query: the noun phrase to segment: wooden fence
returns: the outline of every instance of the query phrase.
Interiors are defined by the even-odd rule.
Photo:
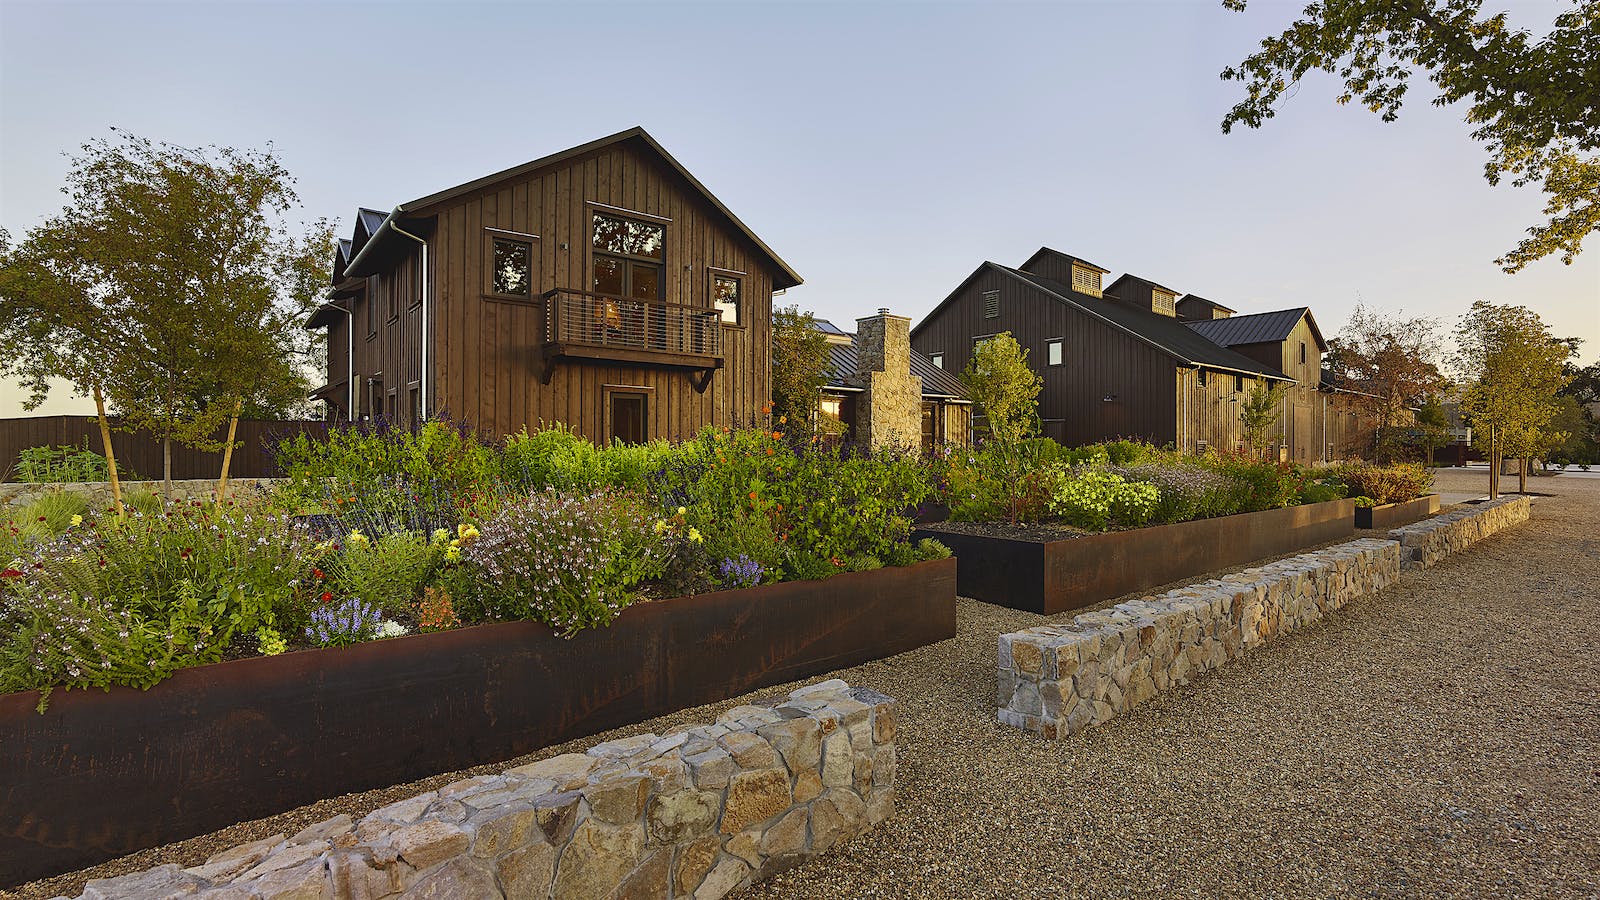
[[[85,446],[98,453],[104,453],[97,420],[87,416],[43,416],[0,419],[0,480],[14,481],[21,450],[45,446]],[[270,450],[281,439],[301,432],[320,438],[328,433],[327,421],[240,420],[236,435],[237,444],[230,465],[230,477],[272,477],[281,475]],[[112,417],[112,443],[120,470],[158,481],[164,473],[161,442],[146,431],[117,431],[119,421]],[[175,443],[172,448],[172,478],[177,479],[216,478],[220,473],[222,452],[202,452]],[[225,425],[215,435],[219,441],[227,434]]]

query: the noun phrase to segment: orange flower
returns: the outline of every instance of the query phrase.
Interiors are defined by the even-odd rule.
[[[758,499],[756,492],[753,491],[749,493],[749,498],[753,501]]]
[[[779,431],[773,431],[771,434],[772,439],[775,440],[781,439],[782,435]]]
[[[774,455],[774,449],[769,447],[766,451],[767,455],[770,456]]]

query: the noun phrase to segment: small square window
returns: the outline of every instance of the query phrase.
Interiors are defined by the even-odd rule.
[[[729,324],[736,324],[740,323],[741,283],[738,278],[719,274],[713,276],[713,307],[720,312],[722,322]]]
[[[1047,341],[1047,357],[1048,365],[1053,366],[1059,366],[1063,365],[1064,359],[1064,342],[1061,338]]]
[[[999,314],[999,303],[1000,295],[999,291],[987,291],[983,293],[984,318],[996,318]]]
[[[935,368],[944,369],[944,353],[935,353],[930,356],[930,361]]]
[[[497,294],[526,297],[531,296],[532,281],[531,274],[531,244],[499,237],[493,239],[493,292]]]

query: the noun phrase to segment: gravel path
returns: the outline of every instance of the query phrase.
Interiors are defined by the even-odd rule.
[[[1535,480],[1534,522],[1490,540],[1422,575],[1407,575],[1394,587],[1108,724],[1054,744],[995,722],[995,636],[1053,619],[960,600],[957,639],[835,674],[901,700],[898,814],[886,824],[842,849],[747,892],[747,897],[1290,896],[1600,896],[1600,478]],[[347,812],[357,816],[401,797],[509,763],[328,801],[28,886],[0,898],[77,894],[85,880],[168,862],[197,863],[217,849]],[[709,720],[744,697],[540,751],[528,760],[584,748],[600,740]],[[1462,493],[1486,490],[1487,474],[1444,472],[1438,489]]]

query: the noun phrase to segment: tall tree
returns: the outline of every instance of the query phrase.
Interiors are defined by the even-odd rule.
[[[992,438],[1003,445],[1015,444],[1037,432],[1039,420],[1037,398],[1042,388],[1042,378],[1028,365],[1028,351],[1020,346],[1008,330],[978,343],[962,375],[974,401],[983,412]]]
[[[1332,340],[1327,362],[1342,387],[1352,390],[1351,399],[1379,426],[1374,433],[1376,444],[1369,449],[1377,456],[1384,456],[1389,448],[1383,438],[1413,424],[1410,411],[1443,389],[1445,381],[1437,363],[1440,353],[1437,322],[1425,317],[1407,317],[1402,313],[1385,314],[1358,303],[1338,336]]]
[[[1434,462],[1435,451],[1449,443],[1451,439],[1448,415],[1439,396],[1433,395],[1425,399],[1416,414],[1416,426],[1408,437],[1409,442],[1424,449],[1426,463],[1431,466]]]
[[[50,376],[60,376],[109,403],[129,427],[149,429],[163,444],[163,477],[170,493],[172,443],[222,450],[215,436],[221,423],[235,419],[247,402],[280,403],[305,391],[293,354],[295,330],[290,320],[298,299],[302,256],[318,238],[295,239],[281,219],[297,200],[291,178],[272,151],[182,148],[120,133],[90,142],[72,162],[65,191],[70,203],[58,214],[31,231],[7,258],[5,306],[7,337],[20,333],[19,355],[9,359],[9,370],[23,376],[41,400]]]
[[[1297,88],[1306,73],[1319,69],[1344,81],[1338,104],[1356,102],[1389,121],[1396,119],[1416,69],[1423,70],[1438,89],[1431,103],[1443,107],[1464,101],[1473,138],[1485,143],[1489,156],[1484,172],[1490,184],[1538,185],[1545,195],[1547,221],[1526,229],[1529,236],[1495,262],[1511,273],[1556,252],[1570,265],[1587,236],[1600,229],[1600,89],[1600,0],[1569,0],[1541,38],[1512,26],[1504,12],[1486,16],[1482,0],[1321,0],[1305,7],[1300,18],[1278,35],[1262,40],[1261,49],[1220,74],[1223,79],[1244,82],[1246,95],[1221,120],[1225,134],[1236,124],[1259,128]],[[1243,11],[1249,0],[1223,0],[1225,8]]]
[[[1285,384],[1261,382],[1256,385],[1241,406],[1240,421],[1248,443],[1254,453],[1263,455],[1266,435],[1279,421],[1286,389]]]
[[[796,305],[774,311],[772,329],[772,404],[775,417],[786,419],[792,430],[805,429],[814,433],[817,427],[821,387],[826,381],[831,362],[826,336],[818,330],[812,312],[801,312]]]
[[[1525,493],[1528,465],[1535,454],[1552,445],[1552,423],[1559,409],[1557,394],[1569,381],[1563,367],[1572,351],[1569,345],[1554,338],[1537,314],[1523,307],[1476,301],[1456,329],[1457,351],[1452,362],[1467,384],[1461,407],[1474,431],[1474,442],[1485,448],[1491,466],[1491,496],[1498,496],[1501,461],[1506,455],[1520,459],[1519,490]]]

